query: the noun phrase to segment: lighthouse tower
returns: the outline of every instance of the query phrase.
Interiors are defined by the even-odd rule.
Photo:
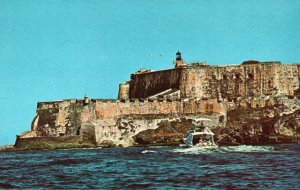
[[[173,63],[175,66],[175,68],[180,67],[182,67],[186,65],[186,62],[182,59],[181,54],[182,53],[178,51],[176,54],[176,58],[173,62]]]

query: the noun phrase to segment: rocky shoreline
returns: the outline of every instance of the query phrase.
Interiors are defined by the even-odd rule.
[[[289,107],[282,105],[277,105],[263,108],[247,109],[235,109],[228,112],[228,117],[226,127],[216,127],[211,130],[215,133],[215,140],[220,146],[225,145],[262,145],[277,144],[300,143],[300,109],[297,108],[291,111]],[[180,122],[169,122],[161,123],[158,129],[144,131],[133,137],[136,142],[144,145],[160,143],[170,143],[179,144],[187,130],[191,128],[192,124],[191,121],[184,120]]]

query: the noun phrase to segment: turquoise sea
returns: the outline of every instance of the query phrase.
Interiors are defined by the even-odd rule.
[[[256,146],[236,146],[222,147],[212,151],[204,151],[196,148],[184,149],[176,147],[143,147],[121,148],[85,149],[57,150],[2,152],[0,154],[0,188],[25,189],[202,189],[300,189],[300,145],[294,144],[292,145]]]

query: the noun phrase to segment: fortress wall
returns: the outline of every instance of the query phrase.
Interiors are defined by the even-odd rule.
[[[67,100],[51,102],[39,102],[37,106],[37,115],[34,120],[32,130],[36,131],[37,136],[54,136],[73,135],[77,135],[80,129],[81,123],[91,120],[95,117],[94,110],[95,104],[91,101],[89,105],[84,105],[83,100],[70,99],[72,100]]]
[[[298,79],[300,82],[300,63],[298,66],[297,64],[298,74]],[[300,86],[299,85],[299,87],[300,87]]]
[[[242,80],[244,72],[240,66],[223,67],[211,66],[202,66],[198,67],[191,67],[183,71],[180,86],[181,93],[181,97],[198,98],[210,99],[211,98],[235,98],[242,95],[243,89],[243,80]],[[239,76],[239,78],[236,78],[237,73]]]
[[[277,76],[276,85],[278,92],[276,92],[280,95],[289,95],[289,96],[294,94],[294,90],[298,89],[299,87],[299,78],[297,77],[298,75],[298,66],[296,65],[281,65],[277,67],[277,71],[276,76]]]
[[[257,64],[247,64],[235,66],[226,66],[222,67],[216,66],[203,66],[189,67],[182,70],[182,74],[180,80],[180,90],[182,98],[197,98],[208,99],[212,98],[223,99],[235,99],[239,97],[245,98],[256,97],[263,95],[292,95],[294,90],[299,87],[299,66],[295,65],[282,65],[278,62],[265,62]]]
[[[170,88],[180,88],[180,96],[183,98],[202,98],[206,99],[217,98],[235,99],[239,97],[246,98],[251,97],[255,97],[263,95],[292,95],[294,90],[299,87],[299,83],[300,69],[299,65],[285,65],[278,62],[262,62],[254,64],[246,64],[231,66],[191,66],[180,68],[154,72],[145,73],[132,75],[132,79],[130,83],[130,98],[145,98],[157,93],[161,92]]]
[[[77,135],[81,132],[81,128],[90,122],[97,123],[97,127],[104,126],[102,127],[114,126],[118,119],[138,115],[142,116],[142,120],[147,120],[154,117],[160,118],[164,118],[168,115],[181,115],[203,113],[207,114],[214,113],[219,113],[226,116],[226,107],[224,103],[219,102],[215,99],[212,99],[204,101],[188,100],[188,99],[180,101],[169,101],[165,100],[161,101],[146,101],[142,102],[137,100],[122,102],[114,100],[92,100],[89,104],[85,105],[83,100],[78,100],[74,99],[72,100],[67,100],[52,102],[42,102],[38,103],[37,116],[34,118],[32,130],[36,133],[36,136],[50,137],[67,136],[72,136]]]
[[[163,118],[172,115],[174,116],[179,115],[220,113],[225,116],[231,104],[243,107],[262,107],[270,105],[274,105],[276,101],[269,97],[284,95],[293,95],[295,89],[299,88],[299,83],[300,69],[299,65],[282,65],[276,61],[271,63],[249,64],[234,66],[218,67],[220,66],[194,66],[162,71],[141,74],[137,74],[133,76],[134,83],[133,87],[136,91],[130,91],[136,96],[146,97],[155,93],[174,87],[180,88],[181,100],[173,101],[168,100],[142,101],[137,100],[123,102],[116,100],[101,100],[103,99],[92,100],[86,105],[82,99],[69,99],[60,101],[46,102],[39,102],[37,106],[37,114],[32,123],[32,129],[34,136],[65,136],[76,135],[82,130],[81,127],[90,122],[95,122],[100,124],[96,126],[115,126],[116,121],[121,118],[135,115],[139,115],[146,120],[152,117]],[[163,88],[153,88],[161,85]],[[263,94],[267,96],[260,96]]]
[[[211,99],[204,101],[189,100],[183,101],[165,101],[167,100],[161,101],[147,101],[141,102],[137,100],[133,102],[128,102],[124,103],[120,102],[97,102],[95,110],[97,119],[108,119],[115,118],[126,115],[141,115],[176,114],[204,113],[220,113],[225,115],[226,111],[226,107],[223,103],[219,102],[215,99]]]
[[[277,81],[278,79],[276,73],[280,64],[273,63],[262,63],[261,68],[261,74],[262,72],[261,78],[261,82],[260,80],[261,86],[261,94],[270,95],[274,95],[277,93],[276,88]]]
[[[204,117],[212,119],[214,126],[219,126],[224,127],[226,123],[227,110],[226,104],[219,102],[216,99],[205,101],[186,100],[184,101],[155,101],[151,102],[147,101],[141,102],[137,100],[132,102],[105,102],[97,101],[95,110],[96,114],[96,120],[92,122],[95,124],[96,140],[98,145],[102,146],[112,141],[115,144],[121,144],[125,146],[129,146],[133,144],[132,137],[142,131],[150,129],[155,129],[159,127],[159,123],[163,121],[177,120],[183,117]]]
[[[262,64],[251,64],[247,65],[247,64],[241,66],[242,70],[242,82],[243,80],[242,87],[243,91],[242,93],[244,98],[252,97],[256,97],[262,95],[262,84],[264,83],[262,69]]]
[[[178,69],[172,69],[159,71],[149,72],[138,74],[132,74],[130,84],[130,91],[129,89],[130,98],[145,98],[163,91],[172,88],[179,88],[179,82],[181,70],[181,68],[176,68]]]
[[[39,118],[38,121],[35,121],[36,125],[37,126],[33,127],[37,132],[37,135],[40,136],[50,136],[55,133],[58,134],[61,132],[65,133],[65,129],[66,130],[64,127],[60,127],[56,128],[50,126],[56,126],[57,121],[60,117],[59,111],[61,103],[62,105],[63,103],[63,101],[57,101],[55,102],[39,102],[37,105],[37,117]]]
[[[298,73],[297,69],[297,65],[286,65],[279,62],[261,62],[260,64],[248,65],[241,65],[244,71],[243,79],[245,84],[243,84],[245,91],[245,98],[251,97],[255,97],[263,95],[293,95],[293,91],[298,88],[299,84],[299,80],[297,77]],[[253,80],[250,79],[249,74],[253,74]]]
[[[180,80],[180,97],[182,98],[186,98],[203,97],[205,92],[204,90],[205,84],[204,82],[205,78],[205,74],[204,69],[197,69],[191,68],[187,68],[183,70],[182,73]],[[213,95],[212,98],[215,98]]]

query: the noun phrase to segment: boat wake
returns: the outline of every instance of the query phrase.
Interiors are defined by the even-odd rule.
[[[214,149],[206,149],[202,147],[198,147],[182,148],[177,148],[173,150],[171,150],[171,152],[189,154],[201,154],[220,153],[238,153],[257,152],[268,152],[275,151],[274,147],[270,146],[257,146],[245,145],[241,145],[239,146],[227,146],[221,147]]]
[[[206,154],[215,152],[218,149],[206,149],[202,147],[198,147],[194,146],[196,147],[182,148],[177,148],[170,151],[171,152],[179,153],[190,154]]]
[[[238,146],[227,146],[221,147],[218,149],[217,150],[221,152],[226,152],[224,153],[229,152],[268,152],[275,151],[275,148],[271,146],[258,146],[244,145],[240,145]]]

